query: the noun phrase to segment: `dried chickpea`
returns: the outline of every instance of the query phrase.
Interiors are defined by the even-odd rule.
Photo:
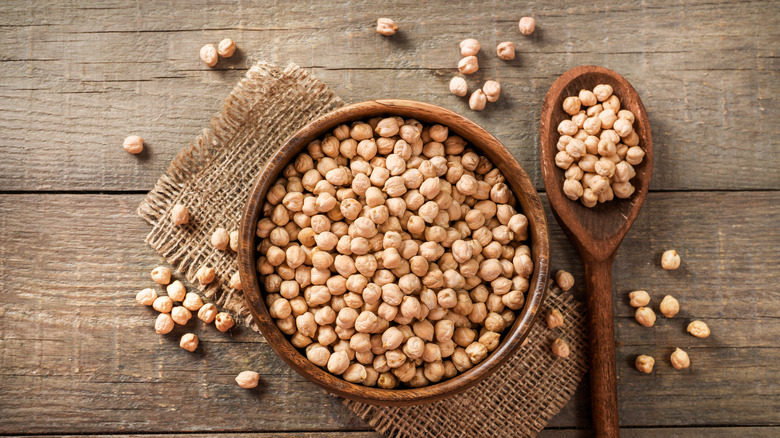
[[[220,41],[218,45],[217,51],[218,55],[225,58],[229,58],[235,53],[236,49],[236,44],[231,38],[227,38]]]
[[[196,311],[200,309],[203,305],[202,299],[200,297],[197,293],[187,293],[181,305],[191,311]]]
[[[497,45],[497,56],[501,59],[507,61],[515,59],[515,55],[516,56],[514,43],[508,41],[502,42]]]
[[[170,314],[166,313],[160,313],[155,321],[155,332],[158,334],[165,334],[169,333],[173,330],[174,326],[174,322]]]
[[[164,296],[160,296],[153,301],[152,307],[157,311],[163,313],[167,313],[171,311],[173,307],[173,302],[170,297]]]
[[[187,333],[182,336],[180,343],[180,347],[190,352],[194,352],[198,346],[198,339],[196,335],[192,333]]]
[[[226,250],[230,241],[230,237],[225,229],[220,227],[215,230],[210,239],[211,245],[217,249],[222,251]]]
[[[519,21],[518,25],[520,32],[524,35],[530,35],[534,32],[535,28],[535,19],[531,17],[522,17]]]
[[[482,88],[484,94],[488,102],[495,102],[498,100],[501,90],[501,84],[495,81],[490,80],[486,81]]]
[[[251,371],[243,371],[237,375],[235,379],[236,383],[242,388],[247,389],[251,389],[257,387],[259,383],[260,376],[257,372]]]
[[[212,303],[205,304],[198,310],[197,317],[205,323],[209,323],[213,322],[218,312],[217,307]]]
[[[459,47],[460,45],[460,51],[462,56],[466,57],[473,56],[477,54],[481,48],[481,46],[477,39],[469,38],[460,42]]]
[[[171,274],[171,270],[165,267],[157,267],[152,270],[151,275],[152,280],[157,284],[166,285],[170,284]]]
[[[210,67],[214,67],[218,61],[218,52],[216,47],[212,44],[208,44],[203,46],[200,50],[199,54],[200,58],[204,63]]]
[[[695,320],[690,323],[687,327],[687,331],[692,335],[699,338],[705,338],[709,336],[711,332],[707,324],[699,320]]]
[[[143,150],[143,140],[140,136],[132,135],[125,138],[123,142],[123,147],[125,151],[131,154],[140,154]]]
[[[152,306],[158,297],[156,291],[150,288],[140,290],[136,296],[136,300],[139,304],[148,306]]]
[[[564,318],[561,312],[557,309],[551,309],[546,316],[546,320],[548,328],[553,328],[562,327],[564,323]]]
[[[398,31],[398,27],[394,20],[387,18],[379,18],[377,21],[376,31],[382,35],[387,36],[393,35]]]
[[[211,268],[207,266],[202,266],[196,273],[196,277],[200,284],[205,286],[209,284],[214,281],[216,275],[215,271]],[[284,252],[281,253],[284,254]]]
[[[482,111],[485,107],[487,102],[487,98],[483,90],[479,89],[472,93],[469,99],[469,107],[473,110],[478,111]]]
[[[191,312],[187,309],[181,306],[177,306],[172,308],[171,313],[172,320],[177,324],[182,325],[186,325],[189,320],[190,320],[192,316]]]
[[[564,270],[558,270],[556,273],[555,278],[557,285],[564,291],[568,291],[573,287],[574,283],[574,279],[573,275],[568,272]]]
[[[174,224],[178,226],[186,224],[189,222],[189,214],[188,210],[184,205],[180,204],[175,204],[171,211],[171,217]]]
[[[636,368],[641,372],[648,374],[652,373],[653,367],[655,362],[653,357],[645,355],[641,355],[636,358],[635,363]]]
[[[661,263],[663,269],[670,270],[674,270],[679,268],[681,262],[681,258],[675,250],[667,250],[662,254]]]
[[[656,318],[655,313],[650,308],[646,307],[638,307],[635,313],[635,318],[639,324],[647,327],[651,327],[654,325]]]
[[[466,56],[459,61],[458,66],[458,70],[463,74],[472,74],[479,70],[478,59],[474,56]]]
[[[690,359],[687,353],[680,348],[676,348],[676,350],[671,354],[670,359],[672,366],[676,369],[682,369],[690,367]]]
[[[666,295],[663,299],[659,306],[659,311],[667,318],[671,318],[675,316],[680,310],[679,303],[675,298],[670,295]]]
[[[554,355],[561,358],[567,358],[570,354],[570,348],[568,344],[561,338],[556,338],[551,345],[551,350]]]
[[[642,290],[634,291],[629,293],[630,306],[635,307],[642,307],[647,306],[650,302],[650,297],[647,292]]]
[[[235,325],[235,321],[228,313],[221,312],[216,315],[215,320],[215,325],[218,330],[222,332],[225,332],[231,328]]]
[[[466,82],[464,78],[458,76],[454,76],[451,80],[449,84],[449,89],[451,93],[457,96],[462,97],[466,95],[468,91],[468,87]]]

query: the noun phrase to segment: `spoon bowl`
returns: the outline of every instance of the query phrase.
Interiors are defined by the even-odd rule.
[[[619,246],[637,215],[647,195],[652,172],[653,160],[652,138],[647,113],[637,92],[626,79],[614,71],[598,66],[581,66],[569,70],[556,80],[548,91],[543,102],[540,121],[541,169],[547,195],[555,217],[580,254],[584,265],[589,319],[591,364],[591,400],[594,424],[597,436],[617,437],[619,427],[616,382],[616,367],[611,276],[612,263]],[[628,199],[615,198],[592,208],[585,207],[581,202],[570,200],[563,192],[564,170],[555,165],[556,146],[560,135],[557,131],[558,124],[569,116],[562,107],[565,98],[578,95],[581,89],[591,90],[598,84],[609,84],[620,100],[621,108],[630,110],[635,116],[634,129],[645,152],[643,162],[634,167],[637,175],[630,181],[637,189]]]

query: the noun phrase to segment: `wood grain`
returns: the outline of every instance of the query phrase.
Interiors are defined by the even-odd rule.
[[[192,322],[188,327],[202,339],[202,347],[193,355],[175,346],[182,329],[162,338],[153,332],[154,310],[139,307],[132,298],[138,289],[151,286],[148,274],[161,259],[142,241],[148,226],[134,214],[141,195],[0,195],[0,388],[0,433],[110,433],[121,429],[143,432],[368,430],[344,406],[287,368],[256,333],[243,329],[226,335]],[[773,218],[780,216],[780,192],[738,193],[652,193],[615,259],[614,274],[618,375],[621,426],[780,425],[780,370],[767,365],[780,362],[775,334],[780,333],[780,292],[770,285],[780,283]],[[660,317],[653,329],[638,326],[627,303],[626,293],[639,287],[650,291],[655,309],[666,292],[679,298],[682,312],[671,321]],[[553,269],[564,268],[576,274],[575,295],[582,297],[582,273],[572,247],[557,227],[550,227]],[[589,421],[586,381],[573,401],[550,423],[550,427],[588,427]],[[232,380],[242,369],[256,369],[262,373],[262,386],[258,392],[239,389]],[[659,267],[661,251],[675,246],[684,260],[679,271],[664,271]],[[673,370],[666,357],[678,345],[691,355],[692,367],[684,371]],[[713,335],[700,341],[684,332],[691,317],[704,319],[712,329]],[[651,354],[657,359],[654,374],[641,376],[631,365],[637,354]]]
[[[780,158],[774,151],[780,131],[775,115],[780,111],[777,53],[780,31],[773,21],[780,11],[780,3],[770,1],[716,3],[705,1],[640,3],[622,0],[599,6],[561,0],[525,3],[523,9],[537,16],[537,31],[529,38],[518,34],[515,21],[522,12],[511,6],[475,7],[473,3],[439,4],[406,0],[380,7],[369,1],[340,1],[323,8],[310,3],[270,2],[246,3],[193,1],[184,8],[177,2],[143,2],[135,5],[99,0],[84,8],[66,0],[14,0],[3,3],[0,69],[0,189],[19,191],[148,190],[179,149],[194,139],[253,59],[266,59],[282,64],[292,61],[312,70],[348,102],[384,97],[417,99],[450,108],[478,122],[509,147],[540,189],[537,128],[541,101],[548,87],[560,73],[579,64],[602,64],[625,75],[637,89],[647,107],[656,138],[658,170],[651,190],[772,189],[780,186]],[[449,95],[447,85],[458,59],[457,42],[470,35],[479,39],[483,46],[480,70],[468,80],[472,89],[490,78],[503,83],[502,99],[480,114],[468,110],[466,100]],[[199,47],[227,36],[236,39],[240,53],[209,71],[196,57]],[[141,157],[128,156],[120,147],[123,138],[134,132],[146,138],[148,151]],[[394,38],[384,38],[372,30],[377,16],[394,16],[402,29]],[[507,64],[492,54],[498,41],[513,40],[518,46],[518,59]],[[606,38],[592,38],[593,25],[610,29]]]

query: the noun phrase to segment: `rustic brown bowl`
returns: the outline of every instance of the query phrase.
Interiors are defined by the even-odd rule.
[[[250,193],[240,227],[239,267],[245,298],[257,325],[272,348],[293,368],[310,381],[337,395],[366,403],[397,406],[416,404],[438,400],[461,392],[481,381],[511,357],[529,333],[545,296],[549,270],[549,241],[546,217],[539,197],[530,179],[506,148],[495,138],[475,123],[456,113],[433,105],[408,100],[375,100],[349,105],[318,118],[292,135],[270,159],[258,177]],[[468,371],[448,380],[421,388],[384,389],[353,384],[331,374],[310,362],[277,327],[266,307],[255,266],[257,239],[255,232],[267,191],[277,179],[286,165],[305,149],[309,142],[321,137],[339,125],[358,120],[364,120],[379,116],[399,116],[448,126],[450,131],[462,137],[473,147],[485,155],[501,170],[528,220],[534,271],[526,298],[526,303],[511,327],[505,331],[500,344],[486,359]]]

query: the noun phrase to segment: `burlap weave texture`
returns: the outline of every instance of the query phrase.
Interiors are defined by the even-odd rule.
[[[220,306],[230,311],[246,324],[255,328],[241,292],[230,288],[227,281],[238,270],[236,253],[216,250],[209,243],[210,234],[218,227],[237,229],[250,188],[268,158],[296,130],[315,118],[342,106],[344,102],[324,84],[293,63],[284,69],[260,61],[250,69],[225,102],[223,109],[191,144],[180,152],[139,207],[138,213],[153,226],[146,241],[194,284],[195,273],[203,265],[211,266],[217,273],[217,280],[201,291]],[[550,289],[545,307],[559,309],[566,317],[566,327],[555,332],[540,324],[536,324],[526,345],[495,374],[467,392],[443,402],[408,408],[386,408],[345,401],[346,405],[379,432],[396,437],[427,436],[534,436],[568,401],[586,370],[583,308],[567,294]],[[549,354],[549,344],[560,334],[572,344],[572,355],[564,361]],[[172,223],[170,212],[175,203],[185,204],[191,213],[190,223],[179,228]]]

